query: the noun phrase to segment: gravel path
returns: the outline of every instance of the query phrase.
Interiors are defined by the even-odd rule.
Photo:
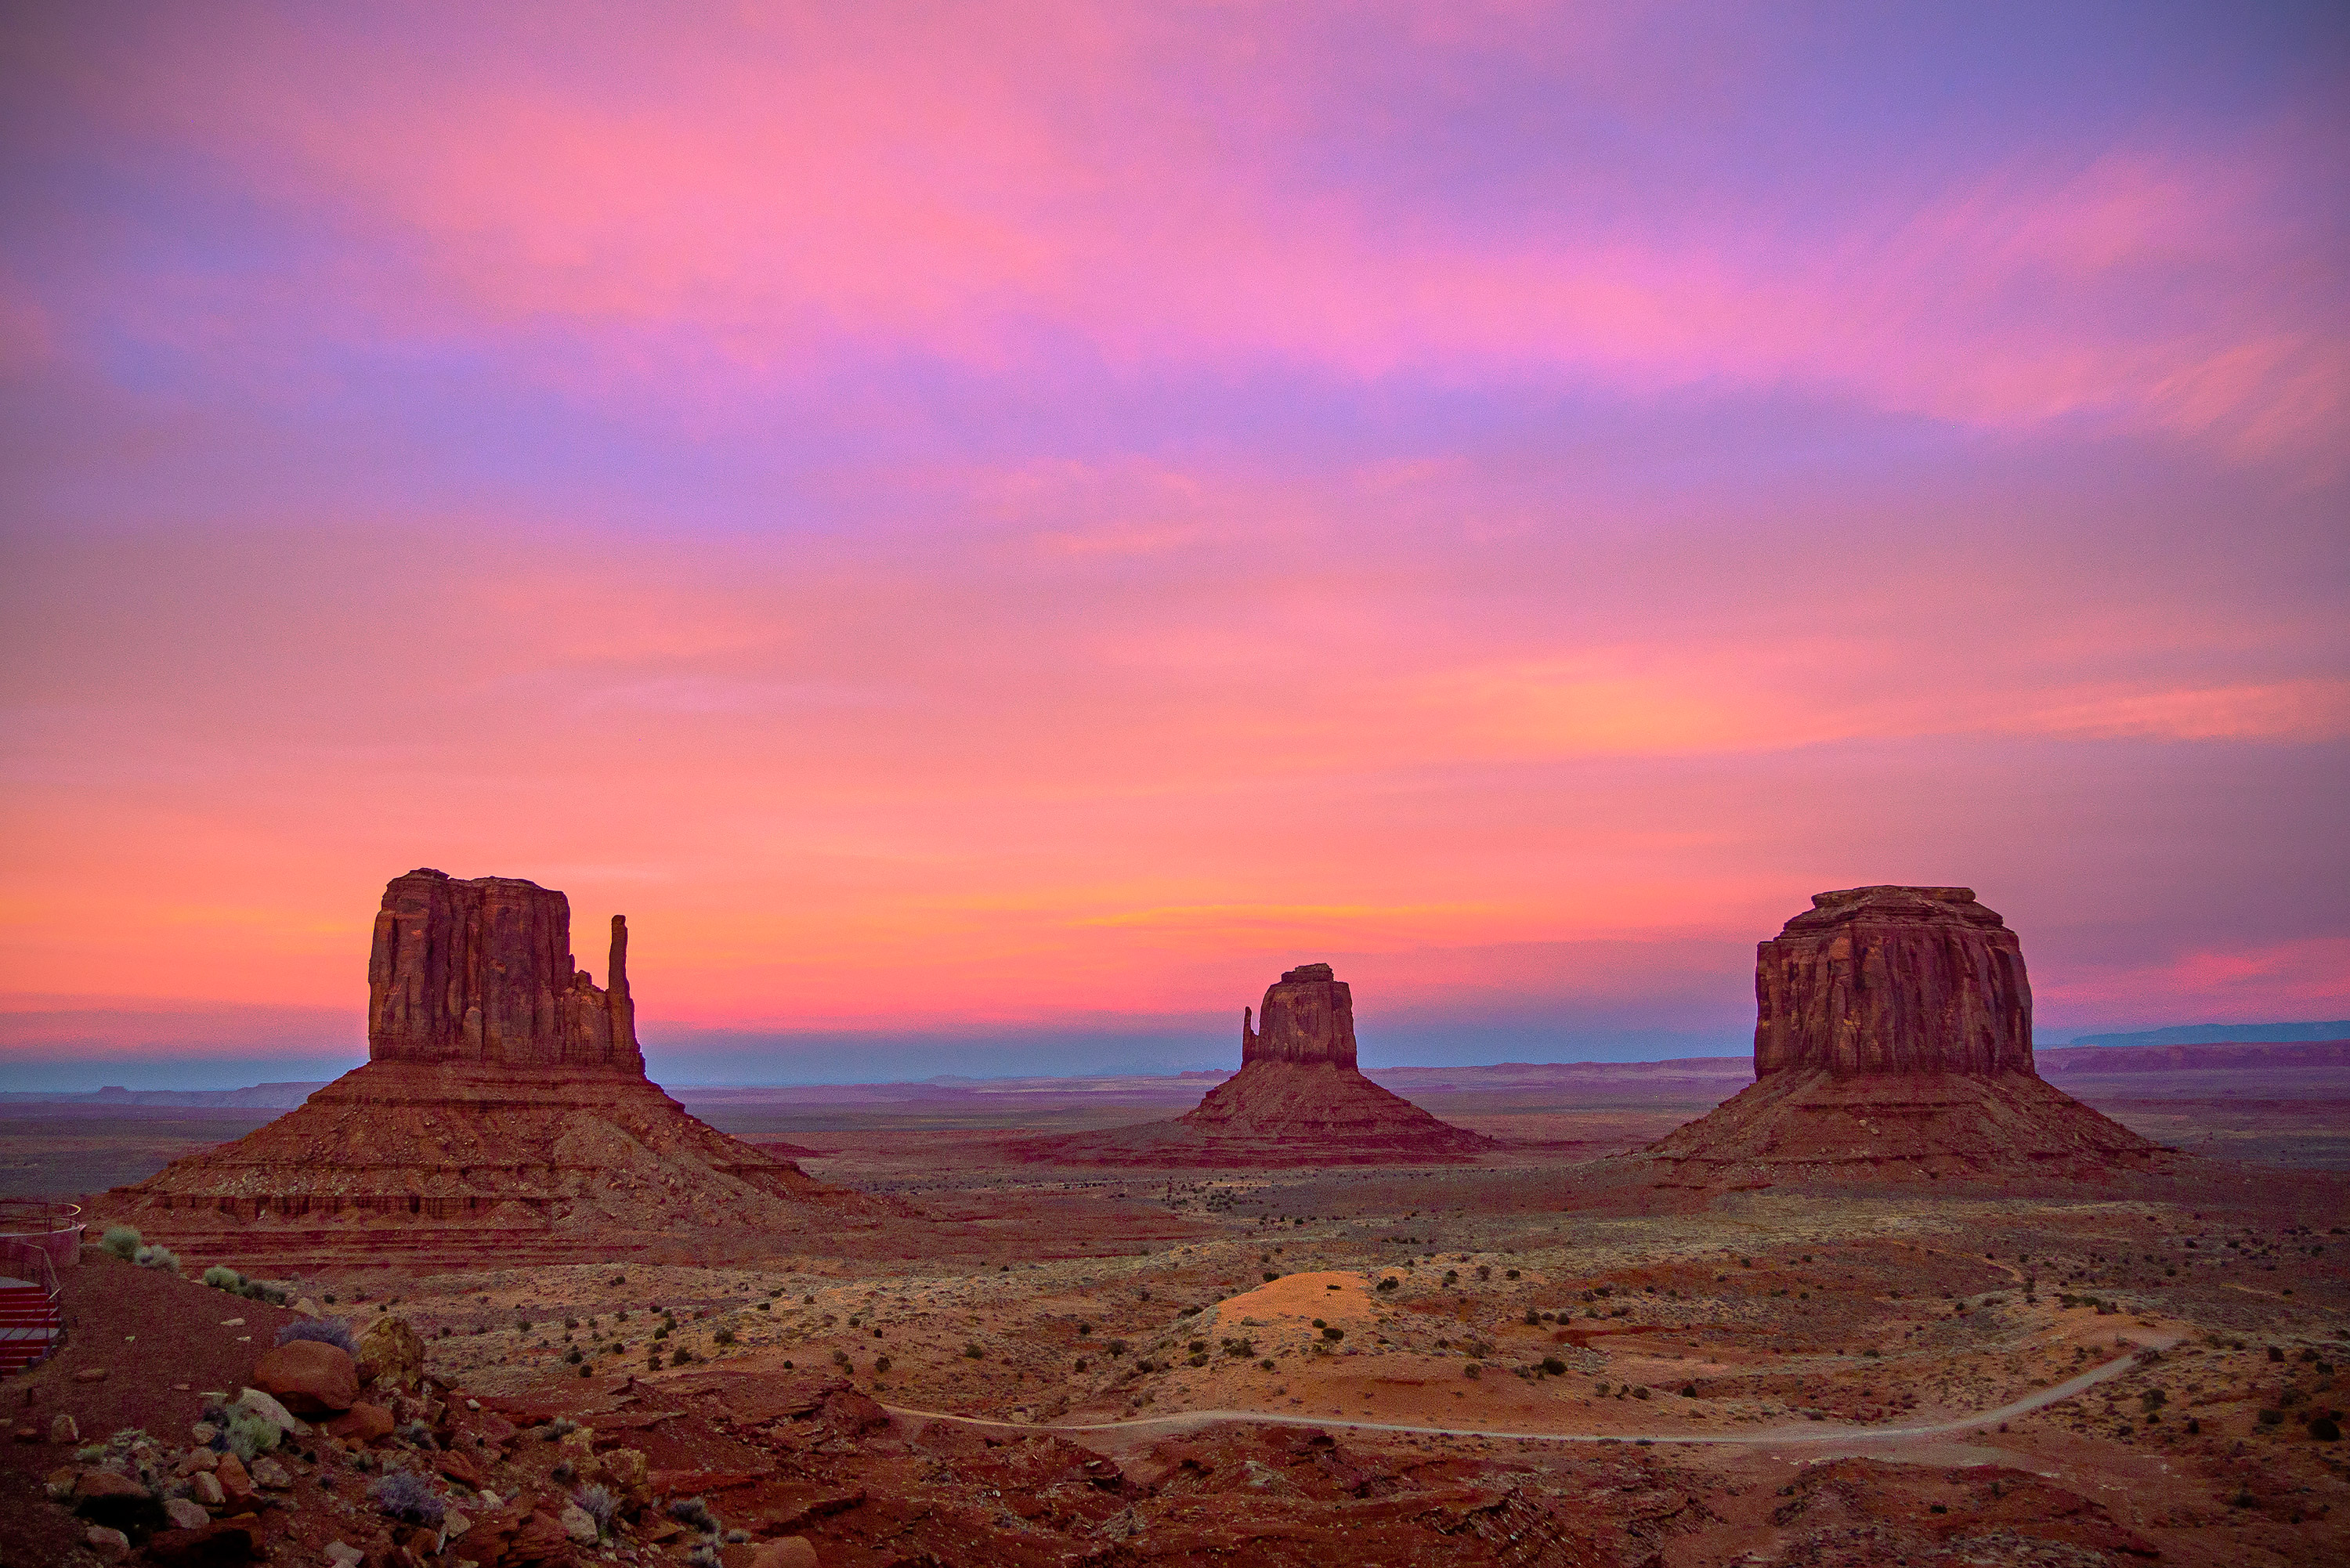
[[[1240,1410],[1203,1410],[1096,1423],[1019,1423],[884,1405],[893,1416],[1024,1432],[1094,1433],[1155,1429],[1172,1433],[1225,1422],[1266,1424],[1371,1432],[1570,1443],[1618,1442],[1700,1445],[1783,1447],[1937,1438],[1993,1426],[2062,1401],[2132,1369],[2137,1364],[2136,1351],[2003,1406],[1961,1417],[1912,1426],[1862,1427],[1811,1422],[1796,1427],[1731,1435],[1655,1432],[1587,1433],[1487,1429],[1323,1417],[1295,1413]],[[2146,1347],[2166,1351],[2178,1340],[2155,1338]]]

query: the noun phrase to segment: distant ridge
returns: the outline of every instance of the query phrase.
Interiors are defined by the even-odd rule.
[[[2110,1033],[2075,1036],[2068,1043],[2074,1045],[2110,1046],[2141,1046],[2254,1043],[2312,1042],[2350,1039],[2350,1019],[2326,1022],[2280,1023],[2244,1024],[2181,1025],[2133,1033]]]

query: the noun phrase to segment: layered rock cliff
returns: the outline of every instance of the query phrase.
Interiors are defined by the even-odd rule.
[[[145,1181],[109,1193],[104,1210],[131,1220],[151,1237],[203,1250],[234,1242],[240,1260],[377,1258],[386,1251],[459,1256],[486,1249],[509,1261],[672,1253],[681,1257],[770,1250],[812,1221],[870,1226],[902,1207],[813,1179],[793,1164],[720,1132],[690,1115],[645,1076],[627,974],[626,924],[614,917],[608,987],[599,990],[571,959],[567,898],[526,880],[494,877],[463,880],[421,869],[393,879],[385,890],[369,959],[369,1061],[248,1136],[179,1161]]]
[[[2088,1179],[2158,1163],[2167,1153],[2039,1078],[2031,1044],[2031,993],[2019,937],[1965,888],[1877,886],[1824,893],[1757,950],[1754,1085],[1631,1158],[1661,1172],[1667,1185],[1751,1187],[1804,1179],[2012,1179],[2037,1175]]]
[[[1779,937],[1758,944],[1755,986],[1758,1008],[1754,1055],[1757,1076],[1795,1068],[1818,1067],[1843,1074],[1938,1072],[2032,1073],[2032,1001],[2020,940],[1969,888],[1877,886],[1817,894],[1811,909],[1788,920]]]
[[[607,988],[599,990],[571,956],[568,898],[527,880],[493,877],[462,880],[422,867],[389,883],[376,920],[369,965],[370,1060],[475,1062],[516,1066],[609,1067],[642,1072],[626,970],[627,933],[623,917],[613,916]]]

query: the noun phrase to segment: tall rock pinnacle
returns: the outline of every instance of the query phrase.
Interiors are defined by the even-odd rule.
[[[570,953],[570,911],[566,895],[522,879],[493,877],[459,880],[433,869],[418,869],[389,883],[376,920],[369,962],[369,1057],[376,1061],[456,1061],[521,1066],[608,1067],[640,1074],[643,1069],[626,975],[626,929],[622,917],[613,917],[608,989],[598,990]]]
[[[1251,1029],[1247,1009],[1243,1009],[1243,1068],[1258,1060],[1340,1066],[1356,1070],[1357,1051],[1350,986],[1335,979],[1331,965],[1316,962],[1287,971],[1264,994],[1261,1012],[1262,1030]]]

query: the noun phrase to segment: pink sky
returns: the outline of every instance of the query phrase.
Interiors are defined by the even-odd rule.
[[[0,852],[0,1083],[288,1075],[357,1054],[369,925],[384,880],[414,866],[526,877],[569,892],[581,929],[624,910],[656,1073],[752,1080],[1215,1063],[1274,971],[1325,957],[1354,981],[1373,1061],[1734,1052],[1751,1028],[1751,948],[1821,889],[1881,880],[1970,884],[2024,935],[2043,1032],[2350,1015],[2350,280],[2345,29],[2327,11],[1984,10],[1938,22],[1789,8],[1451,6],[713,7],[77,9],[9,24],[0,280],[7,478]]]

